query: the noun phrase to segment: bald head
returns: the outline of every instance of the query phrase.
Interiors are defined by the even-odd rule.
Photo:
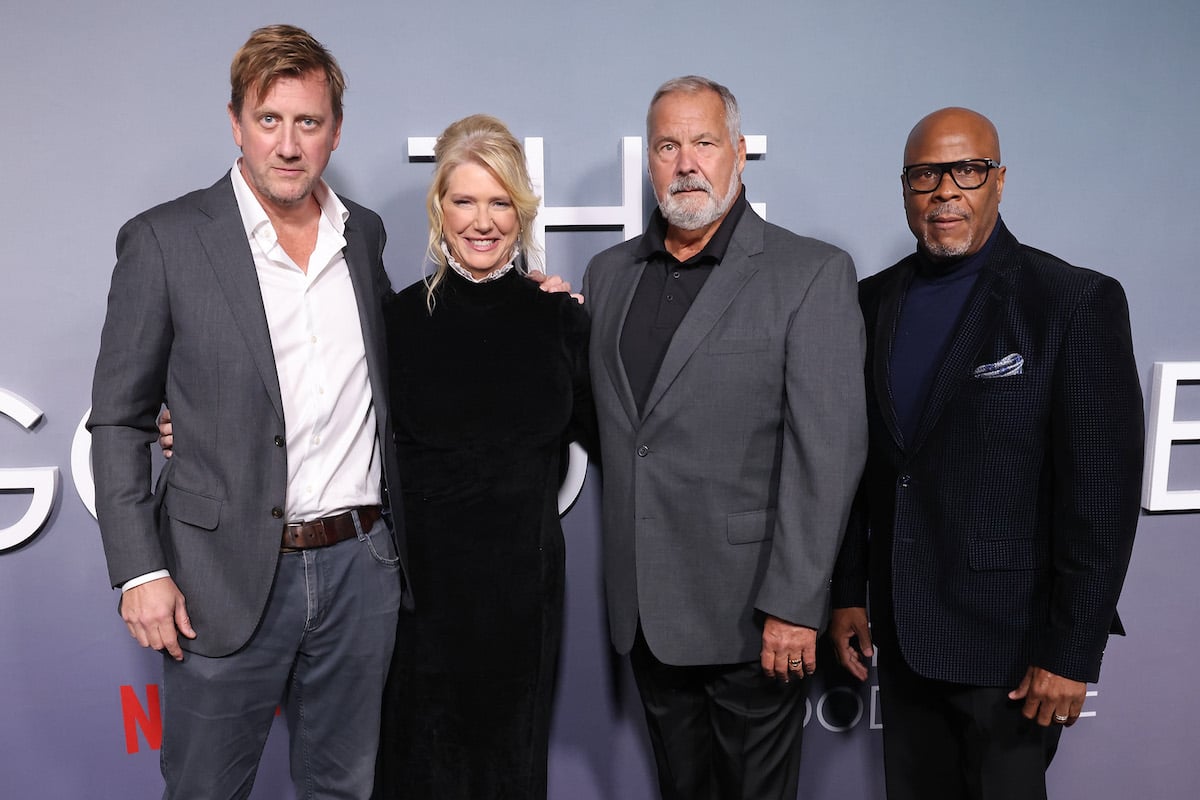
[[[921,119],[910,132],[904,149],[904,164],[907,169],[916,165],[930,165],[931,169],[920,171],[940,177],[940,182],[930,191],[914,191],[905,177],[901,178],[905,207],[909,225],[923,253],[933,261],[950,261],[967,257],[979,251],[986,243],[997,223],[1006,170],[1003,166],[987,166],[984,159],[999,165],[1001,158],[998,134],[994,125],[983,115],[965,108],[951,107],[936,111]],[[951,165],[965,161],[979,162],[968,166],[976,175],[982,168],[984,183],[964,190],[956,182]],[[961,180],[970,187],[975,181]]]
[[[956,139],[976,149],[974,157],[990,158],[999,163],[1001,159],[998,133],[993,123],[985,116],[969,109],[958,107],[947,107],[931,113],[920,120],[911,131],[907,140],[904,153],[904,164],[927,163],[925,159],[916,155],[935,141],[941,142]]]

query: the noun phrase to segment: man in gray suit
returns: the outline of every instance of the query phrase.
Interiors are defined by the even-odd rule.
[[[600,429],[603,476],[604,573],[613,645],[629,654],[648,722],[664,799],[796,798],[804,699],[800,679],[816,668],[816,635],[827,619],[829,578],[867,450],[863,376],[864,335],[852,262],[847,253],[764,222],[747,204],[740,177],[746,158],[737,103],[728,88],[692,75],[667,82],[654,95],[647,117],[649,173],[659,202],[644,235],[595,256],[585,274],[583,291],[592,313],[591,370]]]
[[[92,432],[98,515],[111,581],[123,591],[119,610],[138,643],[164,652],[164,732],[160,760],[169,798],[247,797],[276,708],[282,702],[288,717],[292,773],[299,797],[368,797],[372,788],[381,696],[403,593],[403,532],[388,524],[386,480],[397,474],[389,429],[380,299],[390,288],[381,260],[386,235],[377,214],[335,195],[320,177],[341,136],[343,76],[334,58],[307,33],[286,25],[256,30],[232,61],[229,117],[242,157],[218,183],[152,209],[129,221],[121,230],[93,389]],[[152,495],[149,444],[156,438],[155,419],[164,399],[175,412],[174,451]]]

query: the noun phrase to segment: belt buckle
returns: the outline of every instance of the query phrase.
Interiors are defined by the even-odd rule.
[[[328,546],[329,538],[326,522],[327,518],[323,517],[315,520],[312,523],[316,529],[314,532],[314,538],[317,539],[315,546],[320,547]]]

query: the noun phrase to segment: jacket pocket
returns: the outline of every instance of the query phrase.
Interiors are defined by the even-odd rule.
[[[730,544],[747,544],[772,539],[776,515],[775,509],[765,509],[765,510],[735,513],[727,516],[727,539]]]
[[[985,539],[970,540],[968,554],[970,568],[979,571],[1002,571],[1031,570],[1041,568],[1048,562],[1048,542],[1042,539],[1028,537],[1026,538],[989,540]]]
[[[207,530],[214,530],[219,523],[221,506],[224,502],[219,499],[191,492],[170,484],[168,484],[164,493],[163,506],[167,516],[175,520]]]

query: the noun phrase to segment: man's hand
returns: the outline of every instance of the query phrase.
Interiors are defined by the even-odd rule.
[[[866,608],[859,607],[833,609],[829,631],[829,635],[834,645],[835,653],[840,664],[856,678],[861,681],[865,681],[868,673],[864,660],[868,661],[874,654]],[[851,643],[853,637],[857,637],[859,646],[857,650]]]
[[[802,679],[816,670],[816,629],[792,624],[768,614],[763,627],[762,646],[760,657],[761,665],[768,677],[779,679],[786,683],[793,673]]]
[[[194,639],[196,634],[187,615],[184,597],[170,577],[164,577],[131,588],[124,592],[121,599],[121,614],[131,634],[142,646],[161,651],[165,649],[176,661],[183,661],[183,652],[178,642],[177,630],[189,639]]]
[[[1036,720],[1040,726],[1048,726],[1053,723],[1072,726],[1079,717],[1086,695],[1086,683],[1062,677],[1039,667],[1030,666],[1017,689],[1008,694],[1011,700],[1025,700],[1022,713],[1027,719]]]
[[[162,451],[164,458],[171,458],[173,451],[173,440],[171,418],[169,408],[164,407],[160,414],[157,422],[159,431],[158,443]]]
[[[564,292],[570,292],[571,286],[569,282],[565,281],[562,277],[557,275],[549,276],[542,272],[537,270],[532,270],[528,273],[527,277],[537,283],[542,291],[551,293]],[[583,295],[578,293],[573,293],[571,296],[582,305],[584,301]]]

